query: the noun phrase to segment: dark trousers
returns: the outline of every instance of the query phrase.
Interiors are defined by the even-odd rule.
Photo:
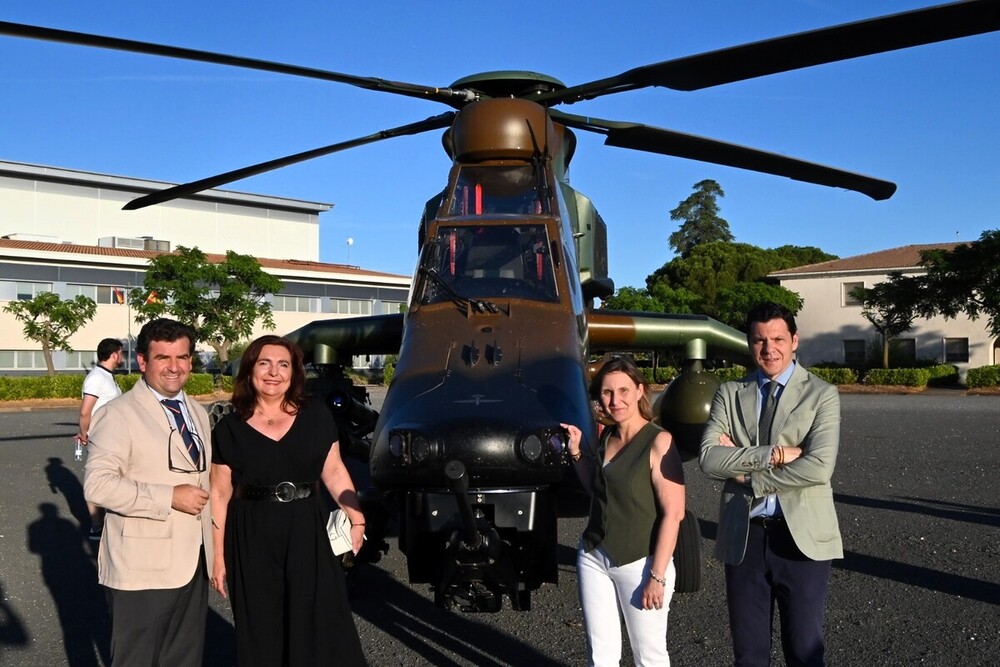
[[[191,581],[183,587],[174,589],[121,590],[106,588],[112,623],[111,656],[114,667],[200,667],[203,661],[207,608],[208,586],[203,556]]]
[[[770,664],[773,611],[776,603],[779,611],[782,647],[787,667],[824,665],[824,641],[825,599],[832,561],[812,561],[800,552],[783,520],[771,526],[765,527],[751,522],[745,557],[739,565],[727,565],[725,569],[728,608],[735,667],[762,667]]]

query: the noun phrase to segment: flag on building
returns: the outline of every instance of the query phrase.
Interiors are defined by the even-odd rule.
[[[123,290],[118,287],[113,287],[113,295],[114,303],[119,304],[125,304],[125,295]]]
[[[160,303],[161,300],[155,290],[151,290],[145,301],[147,305],[155,303]]]

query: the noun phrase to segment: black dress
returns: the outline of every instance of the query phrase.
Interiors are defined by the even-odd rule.
[[[366,665],[347,599],[344,576],[338,560],[333,556],[325,528],[327,509],[321,496],[314,494],[308,498],[284,503],[234,498],[230,501],[227,513],[224,548],[228,587],[235,624],[238,666]],[[287,434],[277,442],[260,433],[234,413],[226,415],[213,429],[213,462],[231,467],[233,484],[273,486],[281,482],[308,483],[318,481],[332,443],[337,440],[337,430],[329,411],[322,403],[310,402],[299,412]]]

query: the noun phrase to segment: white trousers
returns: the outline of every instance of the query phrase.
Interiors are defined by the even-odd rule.
[[[666,644],[669,604],[674,590],[676,574],[672,559],[664,575],[666,581],[663,606],[659,609],[646,610],[642,608],[642,596],[652,559],[648,557],[617,567],[600,547],[586,553],[581,546],[578,552],[577,565],[579,589],[589,656],[588,664],[592,667],[619,666],[622,652],[622,642],[619,609],[624,618],[634,659],[635,665],[646,667],[669,667],[670,662]]]

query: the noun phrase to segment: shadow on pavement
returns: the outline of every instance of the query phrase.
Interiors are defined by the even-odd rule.
[[[96,566],[84,547],[79,528],[67,519],[60,517],[58,509],[53,503],[41,503],[38,507],[42,516],[27,527],[27,549],[40,557],[42,578],[55,604],[67,658],[67,665],[78,667],[110,663],[110,620],[104,594],[97,582]]]
[[[476,620],[477,616],[467,616],[435,607],[433,602],[419,595],[381,569],[368,566],[353,572],[351,578],[351,605],[353,612],[418,655],[430,665],[451,666],[469,663],[486,667],[497,665],[562,665],[543,654],[529,644]]]

